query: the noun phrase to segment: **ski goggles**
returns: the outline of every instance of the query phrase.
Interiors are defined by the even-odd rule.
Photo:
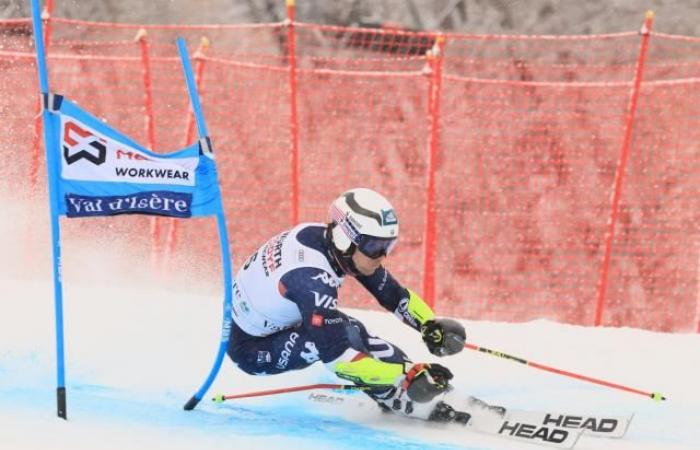
[[[366,235],[360,235],[358,242],[356,244],[359,251],[369,258],[374,259],[388,255],[394,247],[397,241],[397,237],[387,238],[383,238]]]

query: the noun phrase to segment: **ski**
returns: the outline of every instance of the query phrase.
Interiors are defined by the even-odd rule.
[[[614,438],[618,439],[624,437],[629,427],[634,415],[624,416],[591,415],[569,414],[539,411],[515,410],[508,409],[506,413],[507,418],[514,421],[537,424],[543,426],[551,426],[559,428],[582,430],[586,436],[605,438]]]
[[[465,427],[471,431],[502,437],[511,440],[544,446],[552,448],[573,449],[583,432],[578,429],[569,429],[556,426],[552,424],[542,424],[523,416],[513,417],[507,415],[503,417],[493,414],[472,414],[471,418],[467,423]]]
[[[494,406],[474,397],[467,397],[464,410],[474,415],[482,414],[491,414],[514,422],[535,424],[541,426],[580,430],[588,436],[607,438],[622,438],[626,433],[634,416],[585,415],[547,411],[524,410]],[[447,403],[456,408],[461,406],[459,401],[449,397],[445,399]]]
[[[430,421],[418,418],[405,417],[409,420],[416,420],[431,426],[448,428],[454,430],[473,432],[525,443],[535,444],[551,448],[566,449],[572,449],[583,433],[581,429],[558,427],[553,425],[534,422],[530,419],[540,419],[541,415],[536,415],[530,418],[525,416],[503,417],[490,411],[477,410],[467,411],[451,408],[456,412],[454,421]],[[359,398],[352,394],[316,391],[308,394],[307,399],[316,403],[328,405],[351,405],[355,408],[378,408],[374,402],[363,396]]]

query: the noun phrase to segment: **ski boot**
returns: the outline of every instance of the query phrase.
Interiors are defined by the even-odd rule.
[[[467,425],[471,418],[470,414],[462,411],[458,411],[443,401],[439,401],[435,406],[433,410],[430,414],[427,420],[432,422],[447,423],[453,422],[463,425]]]
[[[438,364],[415,364],[408,370],[404,379],[395,386],[390,388],[376,389],[365,392],[378,403],[383,411],[390,411],[398,414],[427,420],[436,405],[440,400],[438,397],[450,391],[453,387],[448,383],[452,376],[448,369]]]

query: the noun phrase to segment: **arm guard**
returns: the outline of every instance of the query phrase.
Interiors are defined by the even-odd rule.
[[[409,289],[406,289],[407,296],[401,299],[398,305],[394,311],[394,314],[407,324],[413,328],[420,331],[422,325],[436,317],[432,310],[419,295]]]

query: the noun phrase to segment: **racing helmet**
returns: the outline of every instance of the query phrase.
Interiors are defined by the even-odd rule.
[[[395,210],[389,201],[377,192],[367,188],[356,188],[345,192],[332,202],[329,209],[329,221],[328,234],[331,250],[342,269],[347,273],[359,275],[352,261],[352,256],[356,250],[373,259],[388,255],[396,244],[399,234],[399,223]]]

